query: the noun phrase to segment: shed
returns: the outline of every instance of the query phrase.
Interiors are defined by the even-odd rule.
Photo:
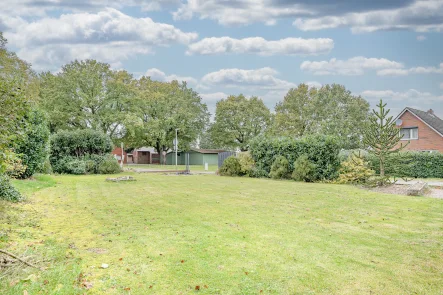
[[[185,165],[185,154],[189,152],[189,159],[190,165],[204,165],[206,162],[209,165],[218,165],[218,155],[220,152],[224,152],[224,150],[214,149],[192,149],[186,152],[177,152],[177,165]],[[175,152],[169,152],[166,157],[166,161],[167,165],[175,165]]]
[[[121,147],[116,147],[111,153],[117,160],[120,165],[122,156],[123,154],[123,163],[126,164],[127,164],[127,153],[120,148]]]

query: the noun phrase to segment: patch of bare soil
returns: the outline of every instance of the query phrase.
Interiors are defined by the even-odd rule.
[[[371,188],[369,190],[382,193],[392,194],[403,195],[407,195],[407,193],[408,185],[403,185],[394,184],[385,186],[381,187]],[[441,188],[429,188],[426,193],[425,196],[436,198],[443,199],[443,189]]]

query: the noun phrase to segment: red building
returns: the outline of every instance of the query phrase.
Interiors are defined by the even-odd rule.
[[[411,142],[404,150],[435,152],[439,152],[443,153],[443,120],[435,115],[432,109],[428,110],[427,112],[407,107],[397,116],[396,121],[397,125],[400,129],[401,134],[403,134],[402,140]]]
[[[123,156],[123,164],[127,164],[128,156],[127,158],[127,153],[120,148],[121,147],[117,147],[111,152],[118,161],[119,165],[121,162],[122,154]]]

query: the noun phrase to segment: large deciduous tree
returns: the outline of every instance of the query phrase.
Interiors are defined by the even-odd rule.
[[[179,144],[178,149],[185,150],[190,147],[191,143],[195,141],[203,131],[209,120],[209,115],[206,104],[202,103],[201,97],[192,89],[187,87],[185,82],[180,83],[176,81],[168,82],[153,81],[148,77],[141,77],[136,84],[136,96],[131,111],[131,116],[126,120],[125,127],[126,135],[124,139],[129,146],[153,146],[160,155],[165,151],[172,149],[177,128]]]
[[[7,41],[0,32],[0,174],[6,168],[5,164],[8,158],[14,156],[10,148],[13,142],[24,135],[24,123],[23,118],[30,108],[38,92],[38,82],[35,74],[31,69],[30,65],[17,57],[13,52],[9,51],[6,47]]]
[[[305,84],[301,84],[296,88],[290,89],[286,95],[283,101],[278,103],[275,108],[275,118],[272,130],[274,134],[298,137],[309,134],[323,134],[336,136],[340,138],[344,148],[350,149],[359,147],[361,144],[364,125],[367,123],[369,114],[369,103],[361,97],[352,95],[344,86],[336,84],[329,85],[325,85],[319,89],[309,87]]]
[[[381,100],[377,105],[378,110],[372,110],[372,116],[370,116],[370,121],[364,132],[363,143],[369,148],[368,151],[378,157],[380,164],[380,176],[384,178],[385,170],[386,159],[389,154],[396,153],[405,148],[410,143],[402,144],[404,143],[399,144],[403,136],[395,125],[393,117],[389,115],[390,109],[386,110],[385,108],[387,104]]]
[[[132,86],[133,77],[125,71],[113,71],[108,64],[98,62],[94,60],[86,60],[84,61],[75,61],[62,67],[60,73],[54,75],[49,72],[41,74],[41,91],[40,95],[42,105],[49,115],[51,131],[55,131],[63,129],[82,129],[89,128],[107,133],[112,138],[119,137],[118,133],[121,129],[129,106],[134,94]]]
[[[248,150],[250,139],[263,133],[270,124],[271,116],[270,110],[265,106],[262,100],[256,97],[247,98],[241,94],[237,96],[232,95],[217,102],[216,107],[215,120],[210,129],[211,137],[212,141],[217,145],[232,148],[239,148],[243,151]]]

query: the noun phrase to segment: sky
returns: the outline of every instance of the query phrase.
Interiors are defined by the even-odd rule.
[[[110,64],[113,69],[125,69],[137,78],[143,75],[162,81],[178,80],[187,81],[188,85],[197,91],[213,114],[216,101],[231,95],[242,94],[261,98],[272,111],[277,102],[282,100],[289,89],[305,82],[312,87],[335,83],[342,84],[355,95],[360,95],[370,102],[372,108],[382,98],[387,104],[394,116],[407,106],[425,110],[432,109],[443,119],[443,0],[378,0],[366,1],[344,0],[152,0],[0,0],[0,29],[8,40],[8,47],[31,64],[36,71],[58,72],[62,66],[76,59],[93,59]]]

